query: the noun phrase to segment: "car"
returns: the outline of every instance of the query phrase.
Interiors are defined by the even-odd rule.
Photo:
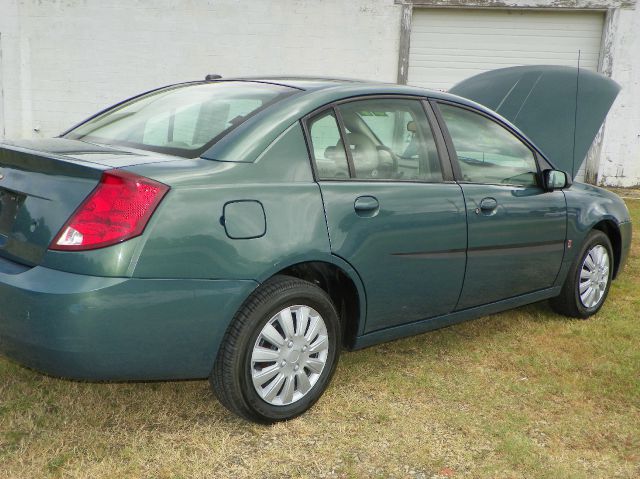
[[[312,406],[328,386],[342,350],[354,350],[546,299],[558,313],[584,319],[600,310],[628,255],[631,238],[630,215],[623,201],[612,192],[573,180],[575,165],[582,161],[619,89],[606,77],[569,68],[534,66],[488,72],[460,83],[449,93],[382,83],[320,78],[209,78],[155,89],[106,109],[55,138],[9,141],[0,144],[0,353],[17,362],[55,377],[96,381],[209,379],[215,394],[227,409],[248,420],[266,424],[297,417]]]

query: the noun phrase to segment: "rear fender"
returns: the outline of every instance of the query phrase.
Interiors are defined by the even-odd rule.
[[[282,271],[303,263],[315,262],[326,263],[336,266],[339,269],[352,281],[356,288],[358,296],[358,302],[359,310],[356,333],[358,335],[364,334],[364,329],[366,321],[367,306],[366,293],[363,282],[357,271],[346,261],[340,257],[328,253],[316,256],[304,255],[290,258],[285,262],[280,263],[276,266],[265,271],[257,280],[262,283]]]

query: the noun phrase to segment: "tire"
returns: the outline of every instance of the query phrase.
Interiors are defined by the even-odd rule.
[[[327,293],[312,283],[296,278],[285,276],[276,276],[259,287],[245,302],[235,316],[225,335],[210,377],[210,383],[215,394],[221,403],[232,412],[250,421],[267,424],[291,419],[303,413],[315,404],[328,385],[334,373],[340,353],[340,325],[337,311]]]
[[[585,319],[597,313],[603,305],[608,295],[612,279],[614,258],[611,243],[606,234],[597,230],[591,230],[579,254],[576,258],[569,271],[559,296],[550,300],[551,307],[558,313],[570,317]],[[596,276],[591,276],[589,269],[594,269],[589,265],[595,261],[600,269]],[[581,292],[586,297],[581,297],[580,287],[585,291]],[[589,282],[592,277],[594,281],[593,285]],[[606,278],[606,283],[603,290],[603,282]],[[606,255],[606,259],[599,254]],[[591,289],[594,293],[588,293]]]

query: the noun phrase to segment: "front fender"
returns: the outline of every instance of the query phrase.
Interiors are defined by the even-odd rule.
[[[575,183],[571,188],[564,190],[567,203],[567,240],[571,242],[571,247],[567,249],[563,263],[565,276],[568,268],[573,262],[581,249],[590,231],[600,223],[607,222],[610,226],[615,228],[620,235],[620,263],[616,269],[620,270],[628,255],[631,239],[630,214],[624,202],[618,195],[602,188],[580,183]],[[558,279],[564,280],[564,276]]]

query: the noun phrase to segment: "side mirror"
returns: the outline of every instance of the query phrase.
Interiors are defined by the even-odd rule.
[[[562,189],[571,186],[571,180],[569,176],[565,172],[557,170],[548,169],[542,171],[543,186],[546,191],[553,191],[556,189]]]

